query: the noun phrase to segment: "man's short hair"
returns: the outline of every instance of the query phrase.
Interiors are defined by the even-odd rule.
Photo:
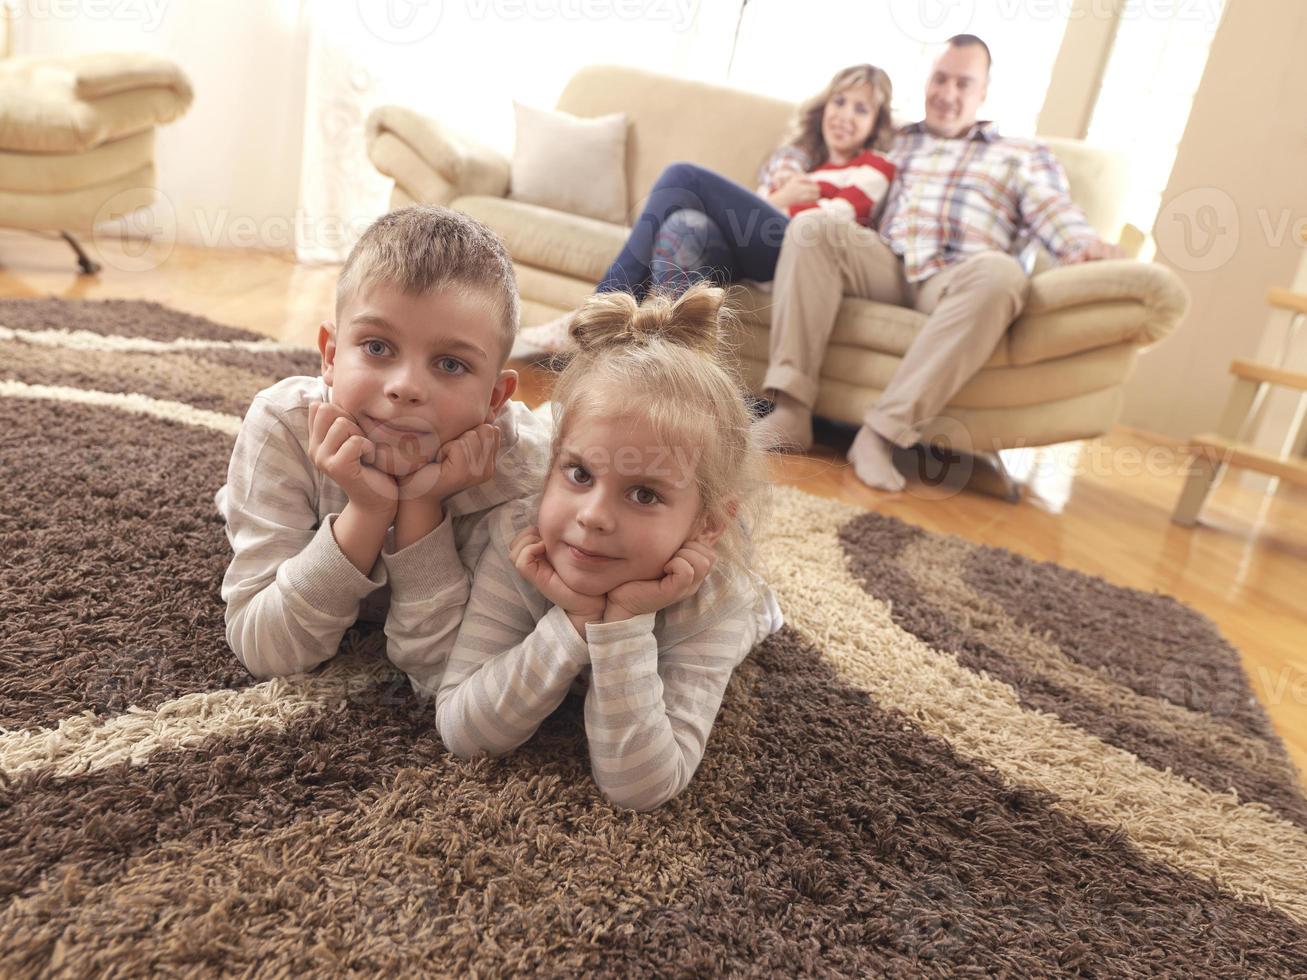
[[[485,297],[494,304],[503,343],[501,365],[511,348],[518,329],[520,302],[512,261],[501,239],[482,223],[458,211],[434,205],[412,205],[389,212],[372,222],[351,250],[336,285],[336,316],[338,323],[345,307],[362,289],[385,283],[409,295],[424,295],[436,290],[455,289]]]
[[[973,34],[964,34],[955,35],[947,40],[947,44],[951,47],[963,47],[978,46],[986,53],[987,73],[992,67],[992,56],[990,50],[985,42],[979,37]]]

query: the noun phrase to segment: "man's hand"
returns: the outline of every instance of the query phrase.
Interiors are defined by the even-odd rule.
[[[531,526],[517,534],[510,544],[510,557],[518,573],[531,584],[548,600],[564,610],[583,638],[585,623],[598,620],[603,616],[606,601],[604,596],[586,596],[576,592],[565,584],[545,555],[545,545],[537,527]]]
[[[654,580],[629,582],[608,592],[603,618],[603,622],[613,622],[660,610],[696,593],[716,562],[715,547],[693,537],[682,546],[664,567],[662,576]]]
[[[309,407],[309,457],[314,466],[337,483],[346,494],[351,504],[360,511],[393,520],[398,505],[399,489],[396,479],[371,465],[375,458],[375,444],[365,436],[353,416],[338,406],[327,402],[312,402]]]
[[[500,429],[488,423],[482,423],[441,446],[434,461],[423,466],[399,482],[401,500],[426,499],[437,504],[465,489],[485,482],[493,477],[502,437]]]
[[[1063,264],[1067,265],[1099,260],[1126,258],[1125,254],[1119,245],[1111,244],[1101,241],[1096,241],[1089,244],[1082,249],[1066,259]]]

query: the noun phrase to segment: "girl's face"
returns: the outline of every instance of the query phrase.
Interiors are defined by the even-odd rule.
[[[835,93],[825,104],[822,119],[822,135],[832,162],[843,163],[861,151],[870,137],[881,102],[880,94],[868,82],[859,82]]]
[[[568,587],[584,595],[599,596],[627,582],[659,579],[666,564],[698,528],[702,507],[695,475],[696,452],[664,445],[652,428],[642,419],[594,417],[583,414],[569,420],[556,463],[550,471],[541,498],[538,525],[549,562]]]

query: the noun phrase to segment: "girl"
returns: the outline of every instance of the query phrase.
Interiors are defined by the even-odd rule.
[[[444,744],[460,758],[505,754],[526,741],[572,690],[585,693],[584,717],[593,775],[603,795],[615,805],[647,811],[681,792],[698,767],[728,679],[752,646],[783,624],[773,594],[749,568],[747,527],[755,523],[763,473],[739,386],[723,364],[723,291],[700,283],[675,300],[656,294],[640,306],[628,292],[597,294],[577,313],[572,331],[577,350],[553,392],[555,425],[549,472],[540,495],[506,504],[491,518],[490,541],[475,571],[469,604],[437,696],[437,724]]]
[[[892,85],[885,71],[865,63],[837,72],[825,90],[800,106],[789,138],[763,165],[756,194],[709,170],[690,163],[673,163],[658,177],[624,247],[597,287],[597,292],[626,291],[641,300],[651,288],[681,290],[704,278],[723,284],[742,280],[771,281],[789,218],[803,209],[821,207],[868,226],[896,171],[880,151],[887,150],[894,134],[890,114]],[[566,348],[573,312],[542,325],[521,330],[512,352],[516,359],[544,359]]]

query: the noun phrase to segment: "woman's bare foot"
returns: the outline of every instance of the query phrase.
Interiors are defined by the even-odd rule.
[[[533,362],[547,359],[565,350],[572,345],[569,330],[575,313],[569,312],[559,317],[540,325],[524,328],[519,331],[510,355],[511,359]]]
[[[871,487],[892,492],[903,490],[906,484],[905,478],[894,468],[893,459],[894,444],[865,425],[859,430],[847,455],[848,460],[853,464],[856,474],[860,480]]]
[[[782,392],[771,392],[775,408],[770,414],[752,423],[752,432],[756,445],[764,451],[803,452],[811,448],[813,443],[811,410],[792,397]]]

